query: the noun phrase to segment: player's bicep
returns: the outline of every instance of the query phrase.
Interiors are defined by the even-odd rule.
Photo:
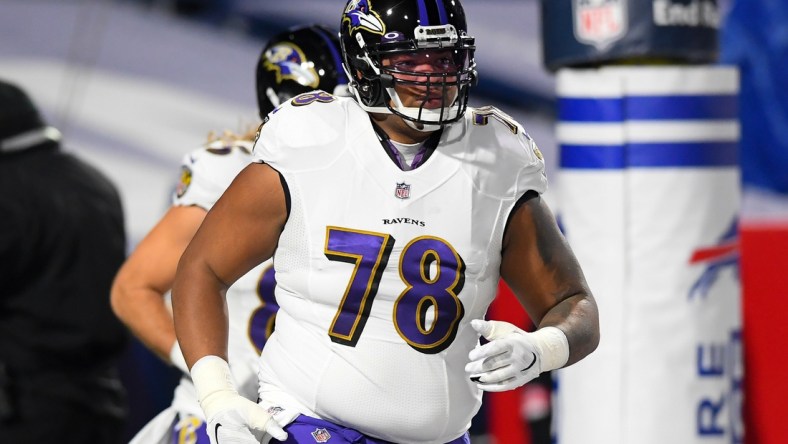
[[[243,169],[209,212],[189,248],[200,251],[205,265],[210,268],[219,280],[228,285],[232,283],[256,265],[272,256],[282,229],[287,217],[286,196],[278,172],[265,164],[253,163]]]
[[[588,289],[583,274],[577,261],[566,240],[560,231],[550,210],[540,196],[528,200],[515,209],[511,217],[505,234],[502,254],[501,275],[516,295],[533,320],[538,325],[545,314],[563,300],[579,294],[588,294]]]

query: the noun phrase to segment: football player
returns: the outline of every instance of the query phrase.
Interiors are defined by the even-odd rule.
[[[164,299],[173,282],[178,260],[207,213],[240,170],[250,163],[255,130],[243,135],[224,134],[220,137],[211,137],[204,147],[184,156],[180,180],[170,209],[138,246],[119,271],[112,289],[112,305],[115,312],[145,344],[160,357],[183,371],[184,375],[176,388],[171,406],[156,417],[135,436],[131,443],[208,443],[203,412],[199,406],[196,392],[175,336],[172,317]],[[259,113],[262,118],[282,103],[297,94],[320,89],[339,95],[347,95],[347,82],[339,57],[339,41],[336,33],[323,26],[313,25],[291,29],[272,38],[265,47],[258,62],[256,82]],[[258,399],[257,358],[274,325],[277,307],[273,295],[275,283],[270,261],[258,265],[238,280],[228,291],[227,311],[229,318],[229,364],[241,395],[253,401]]]
[[[255,162],[245,168],[210,212],[181,259],[173,290],[176,331],[208,421],[214,444],[255,443],[261,438],[290,443],[467,443],[469,423],[480,406],[482,392],[517,388],[543,372],[573,364],[595,350],[599,339],[597,306],[576,260],[541,196],[547,185],[541,153],[521,125],[495,107],[468,108],[468,94],[475,81],[474,40],[468,33],[465,14],[459,0],[350,0],[343,11],[340,32],[343,59],[353,98],[341,98],[321,91],[297,96],[269,116],[253,148]],[[238,395],[228,376],[224,290],[248,269],[273,256],[276,273],[277,325],[261,356],[259,406]],[[508,283],[539,329],[529,334],[511,324],[483,319],[501,277]],[[490,342],[479,346],[480,334]]]

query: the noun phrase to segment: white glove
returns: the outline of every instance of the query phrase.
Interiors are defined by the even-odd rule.
[[[238,394],[233,382],[229,366],[226,361],[216,356],[209,355],[202,358],[193,365],[191,372],[192,379],[197,390],[200,404],[205,414],[208,425],[206,430],[209,436],[211,444],[259,444],[263,439],[272,437],[283,442],[289,436],[276,421],[262,407]]]
[[[509,390],[519,387],[538,376],[542,372],[559,368],[567,363],[569,355],[568,341],[564,333],[556,327],[543,327],[532,333],[526,332],[509,323],[500,321],[472,320],[470,325],[490,342],[484,345],[477,345],[469,354],[470,362],[465,367],[465,371],[469,373],[472,381],[476,382],[478,388],[485,391],[497,392]]]

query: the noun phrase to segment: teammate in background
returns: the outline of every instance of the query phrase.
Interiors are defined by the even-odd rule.
[[[175,336],[172,317],[164,297],[172,285],[178,260],[207,213],[240,170],[251,162],[251,154],[255,132],[239,136],[227,133],[184,157],[180,180],[170,209],[138,246],[119,271],[112,289],[112,306],[119,318],[156,354],[184,372],[171,406],[160,414],[138,433],[131,443],[208,443],[203,415],[197,400],[197,396]],[[335,33],[325,27],[314,25],[291,29],[273,37],[264,49],[258,62],[256,82],[259,111],[262,118],[286,100],[299,93],[320,89],[346,96],[347,82],[339,57],[339,43]],[[274,299],[274,274],[269,261],[255,267],[228,290],[227,311],[229,315],[229,362],[241,395],[252,400],[258,399],[257,359],[265,341],[272,331],[277,308]]]
[[[114,276],[126,256],[126,239],[121,199],[114,184],[101,172],[61,148],[61,133],[47,125],[26,93],[15,85],[0,81],[0,273],[0,443],[37,443],[41,442],[114,444],[122,441],[127,406],[123,387],[117,369],[118,360],[127,345],[128,333],[112,313],[107,297]]]
[[[340,41],[353,99],[322,93],[301,94],[268,116],[255,144],[254,162],[243,170],[210,212],[181,258],[172,292],[176,331],[209,424],[213,444],[257,443],[266,438],[289,443],[467,443],[469,423],[480,406],[482,391],[504,391],[520,386],[544,372],[577,362],[595,349],[599,341],[598,310],[577,262],[540,194],[545,191],[544,161],[534,142],[512,118],[492,107],[467,108],[468,92],[475,79],[474,47],[459,0],[349,0],[342,15]],[[228,285],[257,264],[273,256],[276,270],[277,325],[261,356],[259,405],[239,395],[228,376],[224,293]],[[529,334],[508,323],[483,320],[501,276],[540,328]],[[479,347],[479,334],[491,341]]]

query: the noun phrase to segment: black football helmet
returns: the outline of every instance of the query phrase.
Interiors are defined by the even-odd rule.
[[[462,117],[467,106],[468,92],[476,77],[474,54],[475,38],[468,36],[465,14],[459,0],[349,0],[346,5],[340,27],[340,37],[344,67],[350,82],[349,87],[351,95],[367,112],[391,113],[401,117],[413,127],[419,129],[434,130],[436,126],[456,121]],[[382,58],[397,54],[409,54],[445,49],[451,50],[455,71],[429,73],[408,71],[392,66],[383,66]],[[395,91],[395,85],[409,85],[441,92],[445,101],[450,89],[456,87],[457,97],[450,103],[444,103],[441,107],[430,109],[426,107],[427,97],[419,107],[405,107]],[[409,76],[410,80],[402,80],[402,76]]]
[[[299,94],[318,89],[337,95],[348,96],[346,75],[341,65],[341,57],[337,33],[322,25],[309,25],[292,28],[273,37],[263,49],[256,70],[256,87],[259,111],[261,119],[282,103]]]

